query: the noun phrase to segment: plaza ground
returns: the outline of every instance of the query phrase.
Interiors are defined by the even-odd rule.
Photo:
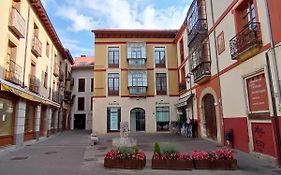
[[[28,142],[23,148],[15,149],[5,149],[0,151],[0,175],[50,175],[48,174],[72,175],[125,174],[157,174],[161,175],[168,174],[226,174],[230,175],[233,174],[281,174],[281,169],[277,169],[271,161],[260,158],[235,150],[234,151],[238,161],[239,170],[233,171],[217,171],[203,170],[181,171],[157,170],[152,170],[150,160],[152,155],[154,142],[159,142],[161,146],[173,146],[183,152],[192,152],[192,150],[212,150],[222,147],[213,142],[202,139],[189,139],[178,135],[165,133],[157,134],[148,134],[142,133],[132,134],[131,136],[137,138],[138,146],[146,152],[147,158],[147,164],[144,170],[133,170],[105,169],[103,166],[103,159],[106,152],[111,149],[111,141],[113,137],[118,137],[119,133],[110,134],[99,136],[100,142],[99,144],[93,147],[89,146],[89,138],[90,132],[84,131],[69,131],[40,141],[34,144]]]

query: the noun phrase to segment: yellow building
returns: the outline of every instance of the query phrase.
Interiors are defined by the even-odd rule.
[[[149,133],[154,132],[169,131],[170,123],[177,120],[176,108],[174,106],[178,99],[178,72],[176,44],[173,42],[178,30],[122,30],[98,29],[93,31],[95,35],[95,56],[94,79],[93,123],[92,127],[94,133],[104,133],[118,131],[120,128],[120,121],[125,121],[129,123],[129,129],[133,132],[143,131]]]
[[[1,25],[0,30],[0,82],[1,86],[0,97],[0,146],[4,146],[13,144],[19,146],[25,141],[33,139],[38,139],[42,136],[46,136],[57,131],[68,128],[67,122],[70,110],[70,104],[71,100],[70,96],[71,64],[73,64],[73,60],[68,50],[63,47],[44,9],[40,0],[6,0],[0,2],[0,21]]]

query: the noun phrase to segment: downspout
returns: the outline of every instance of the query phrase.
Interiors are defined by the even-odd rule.
[[[268,71],[270,88],[272,104],[273,112],[273,117],[275,126],[276,136],[276,142],[277,160],[277,164],[280,168],[281,164],[281,153],[280,128],[277,113],[276,96],[275,96],[273,83],[271,69],[270,61],[268,53],[270,51],[272,51],[272,55],[273,67],[275,79],[277,93],[279,105],[281,104],[280,93],[280,89],[279,74],[277,65],[277,61],[276,54],[275,45],[273,37],[272,27],[271,24],[271,20],[269,11],[269,7],[268,0],[266,0],[266,8],[267,24],[269,31],[269,39],[270,37],[271,48],[265,53],[266,55],[266,62]]]
[[[223,133],[224,133],[224,118],[223,110],[222,99],[221,86],[220,77],[219,72],[220,74],[219,62],[217,50],[217,46],[216,33],[216,29],[215,27],[213,31],[214,37],[214,42],[216,51],[215,52],[216,65],[217,71],[217,81],[219,88],[219,107],[221,110],[222,127],[223,131],[220,132]],[[213,3],[213,0],[210,0],[211,7],[212,21],[212,25],[216,24],[215,23],[214,18]],[[221,139],[222,145],[224,142],[224,134],[222,134],[223,137]]]
[[[52,86],[52,84],[53,80],[52,82],[53,70],[53,65],[54,54],[53,51],[54,53],[53,49],[54,47],[52,44],[51,51],[51,62],[50,69],[49,73],[50,71],[49,81],[50,79],[49,84],[49,97],[48,97],[51,101],[52,99],[51,100],[52,93],[52,89],[53,91]]]
[[[27,21],[26,34],[26,38],[25,36],[26,40],[25,44],[24,57],[23,72],[23,78],[22,87],[26,87],[25,84],[25,79],[26,73],[25,75],[26,69],[27,53],[28,44],[29,36],[29,30],[30,14],[30,3],[28,6],[28,14]]]

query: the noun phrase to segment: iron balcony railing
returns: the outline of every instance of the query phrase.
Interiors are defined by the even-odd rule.
[[[135,96],[146,96],[147,94],[147,86],[129,86],[128,89],[129,87],[129,91],[130,95]]]
[[[29,87],[30,91],[31,91],[38,94],[39,93],[40,81],[38,78],[33,75],[30,75],[30,80]]]
[[[38,37],[36,36],[33,37],[32,46],[32,51],[35,55],[37,57],[41,57],[42,51],[42,44]]]
[[[22,67],[17,64],[16,63],[15,61],[10,59],[6,62],[5,79],[9,81],[19,85],[20,84],[21,84],[22,68]]]
[[[21,15],[16,8],[12,8],[10,14],[9,24],[9,28],[18,36],[16,37],[23,38],[25,37],[25,33],[26,27],[25,28],[26,23],[24,19]]]
[[[261,34],[260,23],[256,22],[250,22],[245,28],[230,40],[230,53],[233,60],[236,60],[239,56],[239,55],[248,50],[255,47],[262,46],[262,39]]]
[[[204,61],[206,62],[201,62],[196,68],[192,70],[194,77],[194,82],[197,82],[203,79],[204,78],[209,78],[211,75],[211,62],[209,61]]]
[[[60,76],[59,75],[59,69],[60,71],[59,66],[59,64],[55,63],[54,66],[53,75],[56,77]]]

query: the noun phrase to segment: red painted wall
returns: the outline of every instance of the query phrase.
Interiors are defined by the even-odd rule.
[[[233,129],[233,139],[234,139],[233,143],[233,147],[247,153],[249,152],[248,141],[248,133],[247,118],[243,117],[245,118],[239,117],[241,118],[224,118],[224,130],[225,132],[231,129]],[[226,140],[225,143],[226,145]]]
[[[272,156],[276,156],[274,140],[273,135],[273,131],[272,124],[270,123],[252,123],[252,126],[254,151],[257,152],[264,154],[266,154]]]
[[[269,4],[269,10],[271,18],[271,22],[273,34],[274,42],[276,44],[280,42],[281,42],[281,31],[280,33],[281,27],[281,11],[280,9],[281,5],[281,1],[279,0],[268,0]]]

